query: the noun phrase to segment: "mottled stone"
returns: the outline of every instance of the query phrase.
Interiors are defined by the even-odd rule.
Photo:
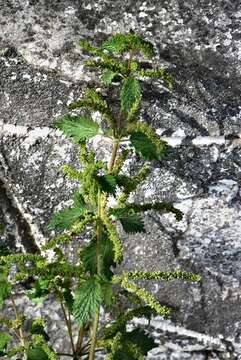
[[[60,168],[65,163],[77,163],[77,150],[54,126],[55,120],[66,112],[68,104],[82,95],[87,85],[95,86],[97,80],[83,65],[88,55],[78,47],[79,39],[93,40],[98,44],[114,32],[123,32],[132,28],[154,43],[158,52],[153,64],[168,67],[174,75],[174,89],[171,93],[160,80],[143,84],[143,109],[140,116],[156,128],[158,133],[172,146],[165,160],[153,163],[151,175],[132,197],[137,201],[167,200],[173,203],[184,212],[183,220],[177,223],[173,215],[150,212],[145,213],[146,234],[127,235],[121,232],[126,253],[123,266],[129,269],[171,269],[179,268],[200,273],[204,277],[200,285],[179,281],[151,283],[147,285],[158,297],[161,302],[173,307],[172,323],[163,321],[159,318],[153,320],[149,329],[161,345],[150,354],[149,359],[241,359],[240,340],[241,251],[240,190],[241,166],[240,158],[241,108],[240,100],[241,86],[241,14],[239,1],[184,1],[178,0],[160,1],[92,1],[0,0],[0,188],[0,222],[5,225],[0,234],[1,242],[19,250],[35,250],[53,234],[46,227],[52,213],[65,205],[77,184],[64,177]],[[50,299],[38,312],[47,316],[54,343],[60,349],[66,348],[63,326],[56,304]],[[93,143],[97,149],[104,148],[97,153],[100,158],[108,157],[110,146],[101,138],[96,138]],[[129,161],[125,169],[133,172],[144,163],[138,159]],[[29,314],[33,313],[33,306],[24,297],[21,302]],[[81,239],[88,240],[88,231]],[[70,253],[75,254],[75,243]],[[142,319],[142,325],[148,328]]]

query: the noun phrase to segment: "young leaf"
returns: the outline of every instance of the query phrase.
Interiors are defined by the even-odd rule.
[[[130,233],[145,232],[145,229],[143,220],[140,214],[139,213],[129,212],[125,208],[123,209],[116,209],[116,211],[114,211],[114,215],[119,219],[122,225],[124,230],[126,233]]]
[[[151,350],[156,347],[158,347],[158,344],[155,343],[154,339],[146,334],[144,330],[140,328],[137,328],[130,332],[127,332],[125,336],[127,340],[138,346],[138,347],[141,351],[143,355],[147,355],[147,353]]]
[[[65,135],[66,135],[72,138],[74,142],[79,143],[89,139],[93,137],[98,134],[99,130],[99,125],[95,122],[93,121],[91,117],[85,116],[79,116],[67,115],[64,117],[56,123],[57,128],[63,131]]]
[[[141,98],[141,89],[139,81],[135,78],[133,77],[129,77],[123,81],[123,85],[121,91],[121,107],[122,111],[128,114],[129,113],[133,112],[138,106],[140,102]]]
[[[103,49],[111,51],[117,54],[121,54],[125,52],[126,51],[130,50],[131,46],[130,39],[130,34],[116,34],[113,36],[102,45],[102,47]]]
[[[76,291],[74,299],[73,309],[73,313],[76,320],[79,326],[83,325],[95,315],[102,301],[102,294],[101,285],[99,280],[95,278],[90,278],[83,283]]]
[[[125,34],[116,34],[103,44],[101,48],[111,51],[116,54],[123,54],[124,52],[132,50],[141,52],[142,54],[148,58],[152,58],[155,54],[155,52],[154,47],[152,43],[146,40],[145,40],[139,35],[135,33],[131,30],[129,33]]]
[[[98,182],[101,187],[102,191],[106,192],[107,193],[115,195],[117,183],[115,177],[112,175],[108,174],[106,175],[100,176],[96,176],[96,178]]]
[[[158,159],[158,156],[156,146],[147,135],[141,132],[133,132],[130,137],[131,144],[132,144],[135,149],[136,152],[142,155],[144,159],[149,160]]]
[[[9,334],[5,332],[0,332],[0,355],[1,357],[1,353],[5,351],[12,338],[13,337]]]
[[[102,82],[106,85],[110,85],[115,77],[119,74],[110,70],[106,70],[101,77]]]

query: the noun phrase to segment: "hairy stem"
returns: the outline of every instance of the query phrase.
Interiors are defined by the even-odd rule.
[[[62,300],[61,295],[59,296],[61,308],[63,313],[64,317],[68,332],[70,340],[73,353],[73,357],[75,354],[75,348],[73,338],[71,323],[70,319],[68,319],[66,311]]]
[[[134,50],[132,50],[129,55],[128,64],[128,69],[130,72],[131,68],[131,64],[134,54]]]
[[[95,318],[93,324],[92,334],[91,339],[91,344],[89,354],[89,360],[94,360],[97,337],[99,321],[99,310],[98,310],[95,316]],[[97,234],[96,232],[97,238],[96,250],[97,254],[97,274],[101,276],[101,269],[99,248],[100,246],[99,242],[100,242],[102,228],[100,224],[97,224]],[[111,158],[109,166],[110,173],[113,169],[115,162],[119,145],[120,140],[118,139],[114,139],[113,144],[113,146]],[[100,189],[99,188],[98,195],[98,216],[101,217],[102,210],[101,197]]]
[[[78,338],[76,343],[75,352],[77,356],[78,354],[79,359],[81,359],[82,352],[81,354],[83,339],[84,341],[85,329],[86,328],[82,327],[79,329]]]
[[[94,360],[95,355],[95,351],[97,339],[99,320],[100,308],[99,308],[96,314],[94,319],[91,337],[91,342],[89,354],[89,360]],[[97,271],[97,275],[101,275],[101,261],[100,255],[101,257],[100,250],[100,241],[101,237],[102,227],[99,221],[98,221],[96,229],[96,251]],[[102,213],[101,194],[100,187],[98,190],[98,208],[97,213],[98,211],[98,217],[100,218]]]
[[[112,172],[115,162],[117,154],[118,148],[119,148],[120,140],[118,139],[114,139],[113,142],[113,146],[111,158],[109,166],[109,171]]]
[[[89,360],[94,360],[95,356],[95,351],[97,339],[98,328],[99,322],[99,317],[100,311],[98,310],[95,316],[94,323],[93,321],[93,326],[91,338],[91,344],[89,354]]]
[[[19,333],[16,329],[16,334],[20,341],[22,346],[25,347],[25,339],[22,329],[22,325],[19,329]],[[11,296],[11,300],[14,313],[16,320],[20,319],[19,318],[19,313],[18,315],[16,304],[14,300],[13,296]],[[24,359],[22,360],[26,360],[27,358],[26,352],[24,350]]]
[[[99,308],[95,316],[92,329],[91,342],[89,353],[89,360],[94,360],[95,355],[95,351],[97,339],[98,330],[99,322],[100,309]],[[100,242],[102,230],[102,225],[99,223],[97,223],[96,237],[97,239],[96,245],[97,263],[97,275],[101,275],[100,248]],[[109,165],[109,169],[110,173],[113,170],[115,163],[120,142],[120,139],[115,138],[113,141],[113,145],[110,163]],[[98,217],[101,218],[103,209],[102,208],[101,196],[101,192],[99,188],[98,190]]]

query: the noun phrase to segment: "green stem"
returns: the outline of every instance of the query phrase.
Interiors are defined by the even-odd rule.
[[[91,337],[91,343],[89,353],[89,360],[94,360],[95,354],[95,350],[96,346],[98,329],[99,321],[100,308],[99,308],[96,314],[94,319]],[[101,268],[100,255],[101,257],[100,250],[100,242],[102,227],[99,221],[97,222],[96,235],[96,251],[97,271],[97,275],[101,275]],[[98,207],[97,211],[98,213],[98,217],[101,218],[102,211],[101,196],[101,192],[99,187],[98,192]]]
[[[85,328],[83,327],[81,327],[78,334],[78,337],[76,345],[75,350],[76,355],[81,359],[81,355],[82,355],[81,351],[82,349],[82,345],[84,338],[85,332]]]
[[[109,166],[109,171],[112,172],[115,162],[117,154],[118,148],[119,148],[120,140],[118,139],[114,139],[113,142],[113,146],[111,158]]]
[[[89,360],[94,360],[95,356],[95,351],[97,339],[98,328],[99,322],[99,317],[100,311],[98,310],[95,316],[94,322],[93,325],[91,340],[91,344],[89,354]]]
[[[25,348],[25,339],[22,329],[22,325],[19,329],[19,334],[16,329],[16,334],[18,337],[20,341],[22,346]],[[11,300],[16,320],[20,319],[19,318],[19,313],[18,315],[16,304],[13,297],[11,295]],[[25,350],[24,351],[24,359],[22,360],[26,360],[27,358],[27,356]]]
[[[67,315],[63,302],[61,297],[62,295],[59,296],[59,297],[61,308],[63,313],[67,328],[69,336],[71,343],[72,350],[73,352],[73,357],[75,354],[75,348],[73,338],[71,323],[68,318]]]
[[[134,54],[134,50],[132,50],[129,55],[128,64],[128,69],[130,72],[131,68],[131,64]]]
[[[89,353],[89,360],[94,360],[95,356],[95,351],[97,340],[98,328],[99,324],[100,308],[99,308],[96,314],[94,319],[91,337],[91,343]],[[100,241],[102,229],[102,225],[98,221],[97,226],[96,232],[96,236],[97,242],[96,240],[97,268],[97,275],[101,275],[100,248]],[[113,145],[111,158],[109,166],[109,171],[111,172],[113,170],[117,155],[118,147],[119,149],[120,139],[116,138],[113,141]],[[101,194],[100,187],[98,190],[98,215],[99,219],[101,218],[103,209],[102,210]]]

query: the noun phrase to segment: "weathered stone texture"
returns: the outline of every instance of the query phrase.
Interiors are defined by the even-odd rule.
[[[98,44],[112,33],[127,31],[131,28],[153,41],[159,53],[153,63],[169,67],[175,74],[174,91],[170,92],[159,81],[143,85],[143,109],[141,115],[173,146],[164,161],[154,163],[149,179],[133,195],[137,201],[169,200],[184,212],[184,219],[178,224],[171,215],[148,212],[145,217],[147,233],[143,235],[123,236],[126,253],[124,264],[125,268],[151,269],[173,269],[177,267],[198,272],[204,276],[201,284],[193,284],[176,281],[169,283],[154,283],[149,286],[162,302],[170,304],[173,308],[173,320],[176,327],[157,319],[150,329],[160,341],[160,347],[149,359],[216,359],[241,358],[240,342],[241,274],[241,205],[240,201],[241,161],[241,102],[241,9],[239,0],[226,1],[220,0],[119,1],[103,0],[95,1],[45,0],[0,0],[0,200],[0,223],[4,223],[5,227],[0,236],[2,242],[12,247],[34,250],[51,235],[46,228],[50,215],[67,201],[77,184],[72,183],[61,174],[60,167],[65,163],[75,163],[77,156],[76,148],[58,131],[53,128],[54,121],[66,112],[68,104],[80,97],[87,85],[95,85],[97,79],[82,66],[88,55],[78,48],[78,39],[94,40]],[[129,168],[133,171],[142,163],[138,160],[129,164]],[[200,337],[202,333],[213,336],[212,341]],[[54,311],[51,301],[48,306]],[[52,332],[57,330],[50,325]],[[187,334],[188,329],[195,331]]]

